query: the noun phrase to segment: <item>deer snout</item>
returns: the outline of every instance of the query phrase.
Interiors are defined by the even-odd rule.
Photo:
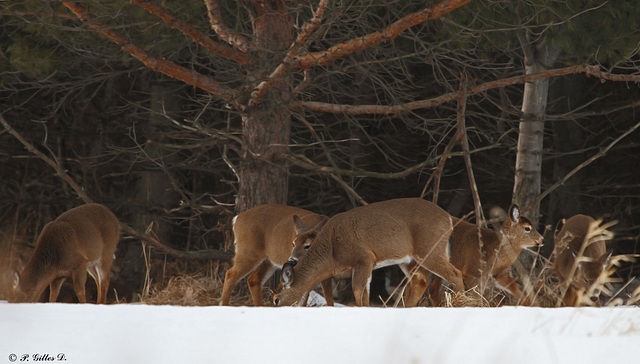
[[[544,244],[544,238],[541,236],[537,238],[535,242],[535,246],[538,247],[542,247]]]
[[[295,267],[297,265],[298,261],[298,259],[294,257],[290,257],[288,261],[284,264],[287,265],[291,265],[289,266]]]

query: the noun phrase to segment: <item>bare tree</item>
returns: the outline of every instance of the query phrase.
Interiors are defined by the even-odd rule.
[[[144,1],[133,1],[204,47],[216,56],[232,61],[242,68],[245,77],[242,85],[231,88],[209,75],[184,67],[150,54],[141,47],[104,24],[79,3],[61,2],[89,27],[99,32],[150,68],[199,88],[219,98],[235,109],[241,115],[243,135],[240,164],[235,167],[239,184],[236,210],[242,211],[255,205],[268,202],[287,203],[287,162],[277,158],[287,153],[290,133],[290,114],[289,107],[292,97],[291,81],[293,72],[326,65],[346,56],[394,39],[406,29],[431,19],[435,19],[465,4],[469,0],[451,0],[407,15],[377,32],[364,34],[316,52],[309,52],[309,39],[317,36],[316,31],[322,22],[328,1],[321,1],[314,7],[310,17],[304,24],[295,23],[296,15],[304,15],[303,5],[311,5],[292,1],[240,1],[238,10],[250,25],[244,34],[239,27],[230,27],[220,3],[212,0],[205,0],[210,27],[223,42],[216,42],[192,25],[173,16],[163,7]]]

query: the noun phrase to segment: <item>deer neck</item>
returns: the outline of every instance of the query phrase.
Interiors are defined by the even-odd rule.
[[[305,293],[312,289],[324,280],[333,276],[334,267],[335,263],[331,253],[331,249],[327,245],[316,241],[301,259],[294,269],[295,275],[291,288]]]
[[[20,277],[18,286],[19,290],[26,294],[29,301],[36,301],[49,284],[54,280],[57,274],[51,265],[49,264],[39,266],[35,266],[31,264],[28,264],[23,271]]]
[[[500,242],[500,247],[498,253],[501,261],[510,262],[515,262],[523,247],[516,243],[514,243],[514,239],[507,235],[501,230],[496,232],[499,238]]]

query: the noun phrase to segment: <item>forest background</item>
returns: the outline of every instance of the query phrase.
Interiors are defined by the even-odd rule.
[[[640,93],[640,3],[634,0],[504,1],[499,0],[397,1],[294,1],[290,0],[196,1],[15,1],[0,1],[0,183],[1,279],[5,287],[26,260],[43,225],[68,209],[88,201],[104,203],[129,227],[118,250],[112,283],[124,301],[133,301],[147,281],[165,283],[170,276],[184,272],[222,277],[233,250],[230,223],[234,214],[263,203],[286,203],[330,216],[363,204],[399,197],[421,197],[434,201],[455,216],[467,216],[483,225],[490,207],[520,204],[549,239],[558,220],[580,213],[615,221],[614,254],[637,254],[640,225],[639,119]],[[616,274],[628,281],[638,273],[634,263],[627,263]],[[548,238],[541,255],[549,256],[553,246]],[[140,239],[157,247],[146,255]]]

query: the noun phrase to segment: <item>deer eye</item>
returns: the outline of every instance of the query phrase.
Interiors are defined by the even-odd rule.
[[[310,244],[306,244],[304,247],[305,250],[310,248]]]
[[[529,226],[525,226],[524,228],[525,232],[531,232],[532,228]]]

